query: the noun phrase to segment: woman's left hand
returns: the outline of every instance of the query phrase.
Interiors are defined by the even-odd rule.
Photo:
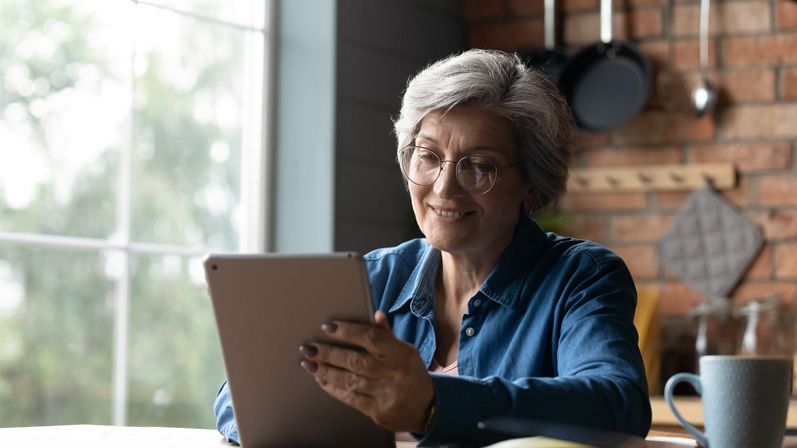
[[[301,363],[302,367],[315,378],[325,392],[368,416],[379,425],[392,431],[424,432],[428,412],[434,397],[434,390],[431,378],[422,361],[419,353],[415,347],[396,338],[393,334],[384,312],[375,312],[375,321],[373,325],[336,321],[325,324],[321,327],[331,340],[360,349],[345,348],[321,342],[315,342],[299,347],[305,358]]]

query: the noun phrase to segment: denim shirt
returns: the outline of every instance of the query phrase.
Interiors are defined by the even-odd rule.
[[[637,344],[638,336],[632,322],[637,298],[633,281],[622,259],[604,247],[594,243],[543,232],[534,221],[521,216],[511,243],[476,294],[470,300],[461,324],[458,357],[459,376],[432,373],[436,410],[427,434],[417,435],[420,445],[453,444],[479,447],[499,439],[478,429],[477,422],[495,416],[513,416],[570,423],[645,436],[650,427],[651,413],[644,368]],[[428,368],[437,349],[434,328],[435,281],[442,255],[424,239],[415,239],[392,248],[378,249],[364,256],[371,286],[374,308],[387,313],[396,337],[415,345]],[[239,440],[228,389],[224,383],[214,405],[219,430],[228,440]]]

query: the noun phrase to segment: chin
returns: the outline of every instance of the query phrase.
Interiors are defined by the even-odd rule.
[[[449,235],[431,235],[426,237],[430,245],[442,251],[452,253],[462,251],[468,248],[468,241],[461,237],[456,237]]]

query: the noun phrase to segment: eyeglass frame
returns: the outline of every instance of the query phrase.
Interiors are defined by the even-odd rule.
[[[482,194],[486,194],[492,190],[504,170],[521,164],[522,160],[500,166],[496,161],[489,157],[481,156],[475,156],[489,161],[496,167],[496,176],[489,188],[481,193],[470,191],[462,184],[457,174],[456,168],[459,166],[459,163],[466,159],[472,159],[474,156],[464,156],[457,160],[448,160],[444,159],[431,149],[423,146],[415,145],[407,145],[399,151],[399,163],[402,174],[408,181],[419,186],[427,186],[434,185],[440,177],[443,171],[445,163],[455,163],[455,178],[459,187],[469,193]],[[429,184],[422,184],[412,180],[406,172],[402,162],[402,156],[405,151],[417,148],[425,150],[435,155],[439,163],[439,167],[438,172],[434,179]]]

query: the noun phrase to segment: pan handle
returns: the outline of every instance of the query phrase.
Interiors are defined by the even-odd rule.
[[[700,4],[699,27],[700,63],[701,68],[705,77],[705,73],[708,69],[708,53],[709,47],[708,43],[709,27],[710,4],[710,0],[701,0]]]
[[[608,45],[612,40],[612,4],[613,0],[601,0],[600,9],[600,34],[601,42]]]
[[[544,0],[544,45],[547,50],[553,50],[555,47],[555,0]]]

